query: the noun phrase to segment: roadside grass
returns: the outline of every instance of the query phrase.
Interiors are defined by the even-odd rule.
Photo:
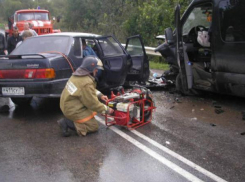
[[[149,62],[150,64],[150,69],[155,69],[164,70],[168,70],[169,69],[169,65],[168,64],[164,62],[159,62],[151,61]]]
[[[5,27],[3,23],[0,23],[0,29],[5,29]]]
[[[0,29],[3,29],[4,31],[5,27],[5,23],[2,18],[1,16],[0,18]]]

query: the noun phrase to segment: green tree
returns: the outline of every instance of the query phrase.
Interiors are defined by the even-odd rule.
[[[154,38],[155,36],[160,34],[164,34],[164,29],[168,27],[174,27],[174,15],[175,7],[179,2],[182,6],[182,12],[185,8],[189,4],[190,0],[180,0],[182,1],[174,0],[149,0],[147,1],[137,1],[138,10],[133,13],[132,13],[130,18],[124,22],[124,27],[129,34],[141,34],[144,40],[145,44],[150,46],[154,46],[156,42]]]
[[[33,8],[33,1],[31,0],[2,0],[1,2],[1,6],[2,12],[1,10],[1,14],[6,20],[9,16],[13,15],[16,10],[22,9],[26,9]]]
[[[0,0],[0,17],[7,22],[7,17],[11,16],[15,11],[20,9],[37,8],[38,5],[42,9],[46,9],[50,11],[52,17],[61,17],[61,23],[54,22],[55,28],[59,28],[63,31],[73,31],[97,33],[103,35],[114,34],[121,42],[125,42],[126,37],[137,34],[141,34],[146,45],[151,46],[156,46],[155,36],[164,33],[164,29],[168,27],[174,27],[174,12],[176,4],[180,3],[183,11],[190,2],[190,0],[102,0],[47,0]]]

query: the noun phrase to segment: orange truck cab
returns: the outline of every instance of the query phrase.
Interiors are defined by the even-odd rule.
[[[22,9],[24,10],[19,10],[14,13],[15,14],[8,18],[8,27],[5,28],[5,33],[6,37],[11,36],[12,36],[13,27],[18,27],[19,31],[20,32],[24,30],[24,24],[27,22],[32,24],[33,25],[32,29],[34,29],[38,35],[40,35],[52,33],[57,33],[61,31],[59,29],[54,31],[52,22],[50,19],[50,14],[48,10],[34,9]]]

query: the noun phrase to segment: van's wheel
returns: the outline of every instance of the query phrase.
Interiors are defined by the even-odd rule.
[[[20,106],[21,105],[29,105],[31,103],[32,97],[30,98],[11,98],[12,102],[15,104]]]

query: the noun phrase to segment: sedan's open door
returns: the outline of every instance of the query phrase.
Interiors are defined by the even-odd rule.
[[[126,79],[127,74],[128,70],[128,60],[127,55],[124,49],[120,43],[118,42],[114,36],[105,36],[97,38],[97,48],[100,53],[98,56],[102,60],[104,68],[102,80],[100,80],[99,85],[99,87],[103,89],[105,87],[115,87],[121,85],[123,85]]]
[[[146,53],[142,39],[140,35],[136,35],[136,36],[129,37],[126,42],[126,46],[125,48],[129,55],[131,56],[132,60],[132,66],[128,73],[126,80],[129,81],[135,81],[144,82],[148,80],[150,72],[149,69],[149,61],[147,56]]]
[[[181,81],[177,80],[177,85],[179,81],[179,83],[181,83],[182,84],[178,86],[180,86],[183,93],[187,93],[189,89],[193,88],[192,87],[193,81],[192,71],[191,66],[189,61],[188,56],[185,49],[186,49],[182,39],[182,33],[180,19],[180,5],[178,4],[175,10],[175,18],[176,32],[175,30],[176,38],[176,50],[177,56],[176,54],[178,64],[179,66],[179,73],[180,73],[177,79],[181,79]]]

